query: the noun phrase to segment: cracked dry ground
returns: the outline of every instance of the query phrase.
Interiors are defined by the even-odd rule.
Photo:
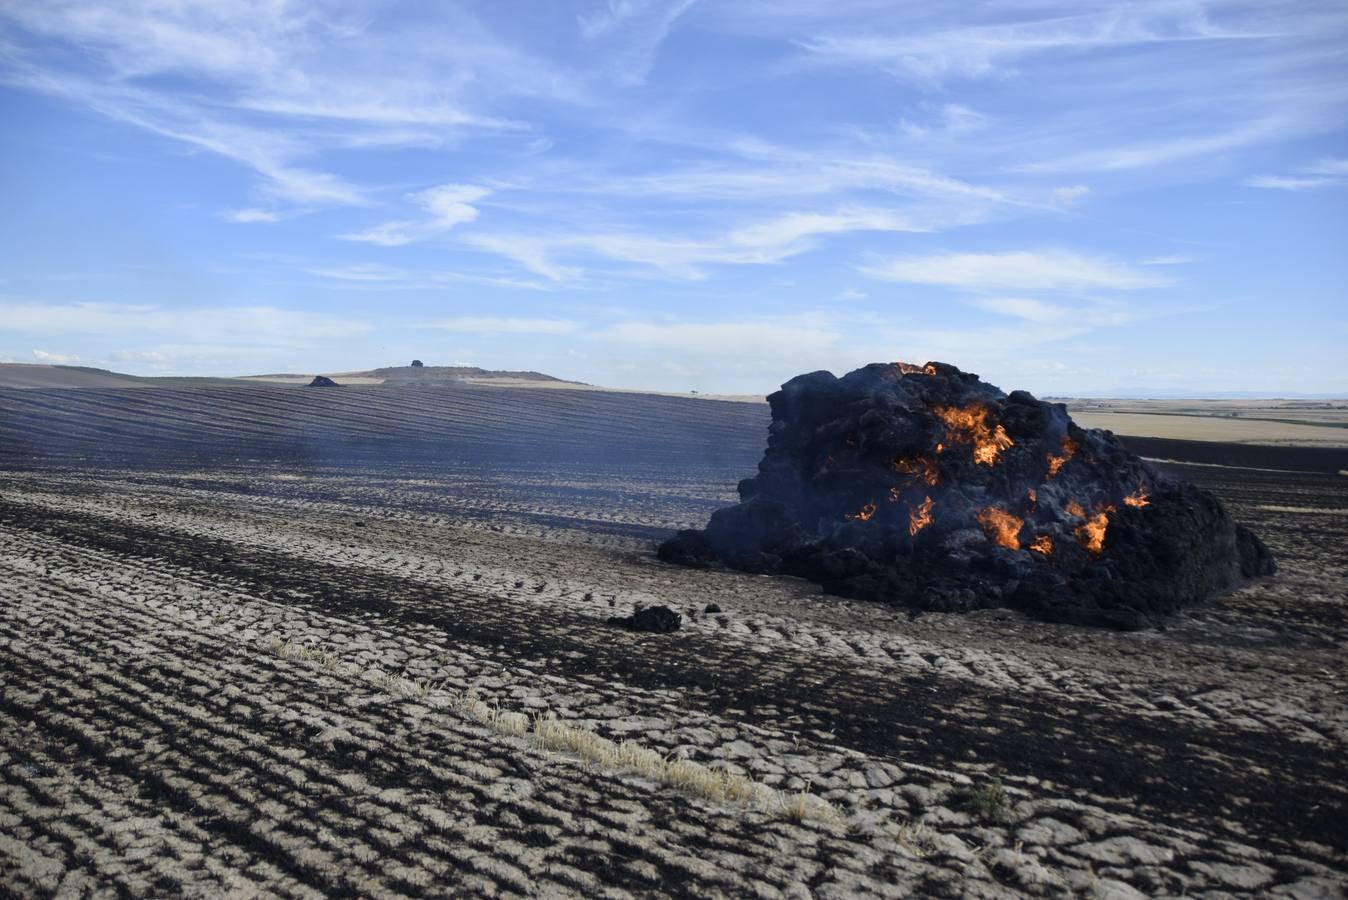
[[[15,894],[265,894],[756,895],[1341,896],[1345,870],[1345,530],[1348,478],[1190,467],[1279,553],[1283,573],[1173,620],[1166,631],[1126,634],[1038,624],[1008,612],[922,616],[825,597],[801,581],[669,568],[652,559],[653,542],[726,502],[738,472],[706,470],[679,478],[637,467],[343,466],[300,471],[260,464],[199,470],[36,467],[0,469],[0,884]],[[771,786],[827,798],[845,815],[846,827],[720,804],[494,732],[443,699],[465,689],[506,710],[554,713],[605,734],[743,773]],[[682,632],[641,636],[605,626],[607,616],[660,601],[687,613]],[[1004,785],[1006,814],[988,818],[969,802],[969,786]],[[337,664],[272,652],[275,638],[331,653]],[[429,691],[394,691],[377,671],[429,684]]]

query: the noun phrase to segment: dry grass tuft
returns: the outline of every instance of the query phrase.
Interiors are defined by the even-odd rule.
[[[591,730],[559,720],[553,712],[533,717],[488,704],[473,694],[439,690],[428,680],[413,681],[378,669],[362,670],[350,665],[348,672],[371,680],[377,687],[395,695],[427,700],[438,699],[465,716],[506,736],[531,740],[541,750],[572,755],[605,769],[626,772],[714,802],[751,807],[798,822],[810,820],[841,828],[845,824],[842,814],[834,805],[805,791],[789,795],[726,769],[712,767],[687,759],[672,759],[627,739],[618,743]],[[343,667],[339,659],[333,654],[273,636],[269,644],[270,651],[280,657],[316,663],[327,671],[336,672]]]
[[[897,843],[914,855],[920,858],[927,856],[932,851],[932,840],[934,835],[929,826],[921,822],[910,821],[901,823],[893,827],[891,832]]]
[[[552,713],[534,718],[532,734],[534,742],[542,749],[572,754],[604,768],[628,772],[714,802],[748,806],[786,817],[794,821],[813,820],[836,826],[844,824],[842,814],[831,804],[806,792],[789,796],[741,775],[686,759],[668,759],[653,750],[630,741],[615,742],[592,731],[560,721]]]
[[[308,662],[314,662],[327,671],[336,671],[340,665],[340,659],[334,654],[292,641],[285,641],[274,635],[270,642],[269,648],[272,653],[283,658],[296,659]]]

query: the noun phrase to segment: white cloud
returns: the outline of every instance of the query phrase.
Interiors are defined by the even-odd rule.
[[[261,177],[261,193],[278,201],[304,205],[364,205],[367,191],[308,161],[328,149],[400,146],[434,146],[462,133],[527,133],[528,125],[471,110],[465,96],[475,83],[489,83],[494,93],[574,99],[580,96],[571,77],[498,41],[464,11],[447,5],[427,6],[419,20],[371,27],[372,15],[358,5],[228,2],[166,3],[159,0],[15,0],[0,6],[0,83],[53,95],[108,117],[247,165]],[[174,80],[192,89],[170,87]]]
[[[541,192],[627,197],[640,196],[666,199],[745,202],[792,201],[807,197],[868,193],[930,200],[941,204],[978,207],[1019,202],[999,187],[973,183],[882,153],[858,153],[853,141],[833,147],[790,147],[754,139],[739,138],[703,149],[713,157],[692,164],[678,160],[657,169],[635,173],[596,168],[593,160],[552,166],[531,188]]]
[[[864,268],[862,272],[872,277],[885,280],[938,285],[973,291],[1028,290],[1067,291],[1101,289],[1131,290],[1168,284],[1167,279],[1139,271],[1122,263],[1063,250],[994,252],[992,253],[951,253],[902,258],[882,265]]]
[[[301,204],[365,205],[365,192],[336,175],[296,165],[296,160],[312,153],[316,147],[299,137],[297,129],[284,134],[222,119],[214,107],[204,108],[171,96],[116,81],[111,83],[66,72],[52,72],[18,63],[6,71],[0,68],[0,83],[56,96],[69,102],[82,104],[106,117],[246,165],[262,178],[258,190],[276,200]]]
[[[144,367],[157,368],[165,367],[170,361],[165,353],[153,350],[136,350],[120,349],[109,352],[107,356],[109,360],[124,364],[129,363]]]
[[[387,221],[358,232],[337,235],[342,240],[368,243],[387,247],[400,246],[420,241],[450,230],[456,226],[476,220],[480,211],[470,204],[489,195],[490,189],[474,185],[446,184],[408,195],[407,199],[422,209],[426,217],[419,220],[403,220]]]
[[[509,317],[459,317],[436,320],[426,323],[427,327],[454,332],[484,335],[509,334],[546,334],[557,335],[575,333],[580,327],[580,323],[571,320]]]
[[[762,248],[790,248],[798,246],[801,241],[814,236],[860,231],[905,232],[919,232],[928,230],[913,223],[901,214],[890,210],[857,208],[840,210],[830,213],[789,213],[774,219],[732,231],[727,237],[727,241],[736,246]]]
[[[539,237],[515,234],[468,234],[459,239],[464,243],[482,250],[501,255],[554,282],[563,282],[578,278],[583,274],[581,268],[558,264],[552,258],[552,252],[566,243],[564,239]]]
[[[347,288],[382,291],[387,290],[442,290],[452,284],[474,284],[486,286],[532,290],[548,290],[547,283],[506,276],[468,272],[406,269],[375,263],[355,263],[346,265],[316,266],[303,269],[309,274],[334,281]]]
[[[745,265],[773,264],[815,248],[814,237],[860,231],[921,232],[929,229],[897,211],[871,208],[845,208],[826,213],[787,213],[716,236],[667,236],[633,233],[583,233],[552,236],[488,234],[465,235],[463,242],[511,258],[542,276],[558,281],[572,280],[583,274],[582,268],[558,264],[557,257],[590,257],[650,267],[675,276],[697,280],[707,277],[703,267],[710,264]]]
[[[1114,6],[1107,10],[1066,15],[1052,14],[1037,20],[924,31],[910,27],[902,34],[865,33],[820,35],[801,42],[817,58],[843,64],[867,64],[880,66],[894,73],[935,80],[952,76],[975,78],[997,75],[1019,58],[1048,52],[1173,42],[1254,39],[1272,37],[1270,30],[1233,31],[1216,27],[1204,15],[1196,15],[1187,5],[1141,4],[1134,6]]]
[[[449,228],[461,223],[472,221],[477,218],[478,210],[469,204],[485,197],[490,193],[489,189],[480,186],[456,184],[447,184],[428,189],[417,194],[415,198],[431,216],[431,220],[438,228]]]
[[[1162,255],[1160,256],[1150,257],[1142,260],[1141,264],[1147,266],[1160,266],[1183,265],[1193,263],[1199,260],[1195,257],[1184,255]]]
[[[1073,185],[1055,188],[1052,193],[1055,201],[1062,205],[1067,206],[1071,205],[1084,196],[1089,193],[1089,187],[1082,185]]]
[[[222,218],[229,222],[241,224],[260,223],[273,223],[278,221],[282,218],[280,214],[274,211],[254,208],[247,208],[226,211],[222,214]]]
[[[577,17],[581,37],[590,42],[604,41],[606,51],[596,56],[604,62],[606,68],[619,83],[631,86],[643,85],[653,65],[660,47],[682,15],[694,4],[695,0],[608,0],[605,8],[598,12]]]
[[[899,129],[910,138],[925,139],[933,137],[958,137],[967,135],[987,128],[991,122],[990,117],[962,104],[956,103],[947,103],[940,106],[925,124],[904,119],[899,122]]]
[[[1247,186],[1265,189],[1271,189],[1291,191],[1303,191],[1348,184],[1344,179],[1328,177],[1286,176],[1253,176],[1242,181]]]
[[[420,230],[417,222],[404,220],[386,222],[355,232],[349,232],[336,235],[338,239],[354,242],[367,243],[378,246],[387,247],[403,246],[420,240],[427,233]]]
[[[809,325],[790,324],[779,320],[766,319],[702,323],[680,322],[625,322],[609,326],[598,334],[599,338],[627,345],[708,355],[725,355],[752,354],[763,348],[771,348],[773,355],[803,352],[812,353],[828,350],[837,344],[840,338],[836,331]]]
[[[1310,164],[1298,167],[1293,175],[1263,175],[1246,178],[1242,183],[1255,188],[1295,191],[1315,190],[1320,188],[1348,186],[1348,159],[1324,158]]]
[[[1234,126],[1220,132],[1168,137],[1097,149],[1091,149],[1043,161],[1024,164],[1018,167],[1021,171],[1035,173],[1064,172],[1112,172],[1156,166],[1219,153],[1284,136],[1290,127],[1286,116],[1275,114],[1257,120]]]
[[[97,303],[46,304],[26,302],[0,302],[0,333],[55,335],[79,334],[102,335],[157,333],[185,340],[247,344],[262,341],[284,344],[355,337],[370,333],[374,327],[363,321],[270,306],[184,307],[167,308],[158,306]]]
[[[1016,297],[989,297],[972,300],[973,305],[985,310],[1034,322],[1049,322],[1060,321],[1072,314],[1072,310],[1065,307],[1046,303],[1037,299]]]
[[[80,358],[79,355],[55,353],[39,349],[33,349],[31,352],[33,358],[37,360],[39,363],[53,365],[64,365],[78,362]]]
[[[400,269],[373,263],[360,263],[338,266],[320,266],[307,269],[310,274],[337,280],[366,283],[382,283],[396,281],[407,277],[409,273]]]
[[[602,356],[623,384],[643,383],[750,392],[768,389],[803,371],[826,369],[840,374],[870,362],[943,360],[980,373],[1022,373],[1041,364],[1030,352],[1036,348],[1059,348],[1099,329],[1137,320],[1143,314],[1107,303],[1090,301],[1071,310],[1014,297],[1001,304],[1014,321],[995,320],[951,329],[924,325],[902,313],[880,317],[869,314],[850,315],[833,305],[827,312],[803,312],[792,316],[744,317],[705,321],[634,321],[612,324],[593,335],[607,347]],[[1023,382],[1008,381],[1006,387],[1025,386]]]
[[[1348,158],[1326,158],[1317,161],[1303,168],[1304,172],[1311,175],[1336,176],[1348,176]]]

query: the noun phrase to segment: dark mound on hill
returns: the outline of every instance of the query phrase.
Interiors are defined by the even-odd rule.
[[[1061,404],[1047,404],[1020,390],[1009,395],[952,366],[933,362],[921,367],[898,363],[869,365],[838,379],[827,371],[798,376],[769,397],[773,419],[758,475],[739,484],[740,503],[714,512],[706,529],[682,531],[659,548],[660,559],[695,566],[721,564],[750,572],[791,574],[819,582],[828,592],[936,611],[1010,606],[1046,620],[1134,629],[1158,623],[1161,616],[1275,569],[1271,554],[1255,535],[1232,520],[1215,496],[1191,484],[1165,477],[1123,447],[1111,432],[1078,428]]]
[[[326,376],[318,375],[306,386],[311,387],[335,387],[340,386],[339,383]]]

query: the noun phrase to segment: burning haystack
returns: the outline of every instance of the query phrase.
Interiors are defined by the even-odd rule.
[[[773,419],[759,474],[739,483],[740,504],[716,511],[704,531],[683,531],[658,549],[661,559],[698,567],[719,563],[751,572],[792,574],[818,582],[832,593],[935,610],[1009,606],[1051,621],[1142,628],[1182,606],[1274,569],[1271,554],[1254,534],[1234,522],[1213,494],[1162,475],[1122,447],[1112,433],[1075,426],[1062,405],[1045,403],[1022,391],[1007,394],[950,365],[872,364],[838,379],[827,371],[798,376],[769,397]]]

